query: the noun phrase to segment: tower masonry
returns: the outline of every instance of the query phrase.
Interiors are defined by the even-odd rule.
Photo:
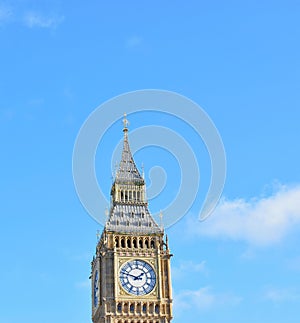
[[[124,136],[122,156],[111,190],[111,203],[108,217],[101,236],[96,247],[96,252],[91,264],[92,304],[92,323],[169,323],[172,319],[172,294],[170,260],[171,256],[167,240],[164,236],[164,229],[159,227],[149,212],[146,194],[146,187],[144,179],[139,172],[131,154],[128,138],[128,123],[125,116],[123,130]]]

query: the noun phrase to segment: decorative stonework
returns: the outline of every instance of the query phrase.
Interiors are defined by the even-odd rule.
[[[164,238],[163,229],[158,226],[149,212],[145,191],[145,183],[143,177],[139,174],[131,154],[128,139],[127,119],[124,119],[124,142],[121,163],[111,190],[112,203],[107,222],[96,247],[96,254],[92,262],[92,317],[93,323],[170,323],[172,318],[172,296],[170,270],[170,254],[167,242]],[[127,271],[121,273],[122,266],[127,265]],[[150,289],[149,284],[153,284]]]

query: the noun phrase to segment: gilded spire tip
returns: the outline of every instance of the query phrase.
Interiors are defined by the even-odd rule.
[[[123,124],[124,126],[123,131],[125,132],[129,131],[128,130],[129,121],[127,119],[127,115],[125,112],[124,115]]]

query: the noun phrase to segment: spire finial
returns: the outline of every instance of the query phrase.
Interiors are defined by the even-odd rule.
[[[160,221],[160,226],[162,230],[163,228],[163,213],[160,209],[160,215],[159,213]]]
[[[128,114],[124,113],[123,125],[124,125],[123,131],[126,132],[128,131],[128,127],[129,123],[127,119],[127,115]]]
[[[141,167],[142,169],[142,178],[144,179],[145,178],[144,169],[144,165],[143,162]]]

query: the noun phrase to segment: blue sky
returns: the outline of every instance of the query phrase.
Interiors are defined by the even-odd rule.
[[[81,126],[92,111],[103,102],[125,92],[148,88],[175,91],[197,102],[209,115],[220,132],[227,155],[227,177],[222,199],[214,214],[205,222],[198,222],[199,210],[209,182],[210,164],[204,145],[198,143],[191,131],[177,120],[148,113],[133,114],[130,118],[130,129],[156,124],[167,127],[181,134],[198,153],[202,184],[197,199],[187,215],[167,231],[173,256],[172,262],[175,323],[195,322],[226,323],[298,323],[300,299],[300,167],[299,140],[300,98],[299,1],[161,1],[60,1],[0,0],[0,132],[1,136],[0,273],[0,323],[26,322],[31,323],[90,323],[90,290],[88,276],[96,242],[96,230],[103,230],[84,210],[75,192],[72,175],[72,154],[75,140]],[[167,172],[167,185],[161,196],[150,202],[150,209],[157,212],[176,192],[178,169],[173,159],[164,151],[149,147],[136,153],[135,158],[139,166],[144,163],[147,182],[149,169],[154,165],[161,165]],[[108,196],[111,183],[110,163],[113,150],[122,136],[121,119],[112,126],[96,156],[97,175],[104,193]]]

